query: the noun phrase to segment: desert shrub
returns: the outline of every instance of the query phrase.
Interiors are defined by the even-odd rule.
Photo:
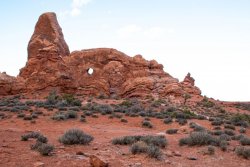
[[[25,134],[21,136],[21,140],[24,141],[26,141],[30,138],[35,138],[36,139],[40,136],[42,136],[42,134],[38,132],[31,132],[26,134]]]
[[[92,114],[92,118],[98,118],[99,116],[95,114]]]
[[[224,128],[229,129],[235,130],[235,126],[234,125],[230,125],[226,124],[228,125],[224,125]]]
[[[80,122],[87,122],[85,117],[81,117],[80,120]]]
[[[131,153],[134,154],[143,153],[147,152],[148,146],[145,142],[139,141],[133,144],[132,145],[130,149]]]
[[[47,144],[43,143],[42,145],[38,147],[37,151],[42,155],[47,156],[54,150],[54,146],[50,144],[45,143]]]
[[[231,139],[231,137],[229,135],[225,134],[221,134],[219,137],[220,140],[230,141]]]
[[[229,129],[225,129],[224,132],[226,134],[230,136],[234,136],[235,134],[235,132],[234,131]]]
[[[201,115],[197,115],[196,118],[200,120],[206,120],[207,118],[205,116]]]
[[[122,122],[127,123],[128,121],[126,119],[122,118],[121,121]]]
[[[219,126],[223,124],[223,121],[219,119],[215,119],[215,120],[211,122],[211,125],[215,126]]]
[[[219,146],[222,151],[226,151],[227,150],[228,142],[224,140],[222,140],[221,142],[220,140]]]
[[[163,136],[154,136],[149,135],[145,136],[125,136],[120,138],[116,138],[112,140],[112,144],[117,145],[117,144],[122,145],[130,145],[136,142],[140,141],[144,142],[148,145],[153,145],[163,148],[166,146],[167,146],[168,143],[165,137]]]
[[[56,91],[54,90],[52,90],[49,94],[46,99],[46,104],[55,105],[59,100],[59,96],[58,96]]]
[[[169,129],[165,132],[168,134],[176,134],[178,130],[179,129]]]
[[[197,145],[201,146],[202,145],[218,145],[219,141],[211,135],[206,132],[194,132],[190,134],[191,135],[185,138],[180,139],[179,141],[179,145],[187,145],[192,146]]]
[[[78,116],[77,112],[72,110],[69,110],[66,114],[66,118],[69,119],[76,119]]]
[[[37,137],[37,141],[41,142],[42,143],[47,143],[48,141],[47,137],[43,136],[44,135],[40,135]]]
[[[250,148],[239,146],[241,147],[237,147],[235,150],[236,154],[239,156],[241,156],[247,159],[249,159],[250,157]]]
[[[163,122],[166,124],[169,124],[173,122],[172,118],[170,117],[166,118],[165,118]]]
[[[64,94],[62,97],[63,101],[64,99],[68,105],[73,106],[81,106],[81,101],[78,99],[73,96],[75,95],[69,94]]]
[[[214,135],[219,136],[225,133],[221,130],[216,130],[211,133]]]
[[[238,135],[232,136],[231,139],[234,140],[239,140],[245,137],[244,135],[240,134]]]
[[[216,105],[215,104],[215,103],[211,101],[205,96],[202,100],[203,101],[199,102],[199,104],[205,107],[210,108]]]
[[[153,126],[150,121],[142,121],[142,126],[145,127],[149,128],[153,128]]]
[[[217,130],[221,130],[221,127],[220,126],[216,126],[212,129]]]
[[[162,156],[162,152],[159,147],[158,147],[154,145],[150,145],[147,150],[147,154],[150,158],[154,158],[159,160],[159,158],[160,160]]]
[[[232,123],[236,126],[248,127],[250,122],[250,115],[246,114],[242,114],[236,113],[238,114],[233,115],[231,118]]]
[[[105,105],[107,104],[103,105],[102,104],[100,105],[96,105],[94,108],[94,110],[101,112],[105,112],[107,114],[111,114],[113,112],[113,108],[109,105]]]
[[[32,119],[37,119],[38,117],[38,115],[33,113],[31,115]]]
[[[65,120],[69,119],[68,118],[67,115],[61,112],[57,113],[54,113],[56,114],[52,116],[51,119],[58,121]]]
[[[23,120],[32,120],[32,116],[31,115],[27,115],[23,117]]]
[[[60,142],[67,145],[80,144],[84,144],[82,145],[89,144],[94,138],[92,136],[85,133],[82,130],[78,129],[71,129],[67,130],[59,139],[59,143]]]
[[[207,152],[209,155],[213,155],[215,152],[215,147],[213,146],[208,146],[207,148]]]
[[[21,118],[25,117],[25,114],[23,113],[19,113],[17,116],[17,118]]]
[[[246,133],[246,128],[243,128],[243,127],[239,129],[239,132],[242,133]]]
[[[179,124],[179,125],[183,125],[187,124],[187,120],[185,119],[180,118],[176,120]]]
[[[146,121],[150,121],[150,118],[146,117],[143,119]]]
[[[250,138],[246,136],[245,136],[240,139],[240,143],[243,145],[250,145]]]
[[[31,149],[34,150],[38,151],[41,155],[46,156],[50,155],[50,153],[54,150],[54,146],[50,144],[44,143],[37,140],[35,144],[33,145],[31,145]]]

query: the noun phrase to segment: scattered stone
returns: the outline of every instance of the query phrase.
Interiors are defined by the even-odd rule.
[[[45,167],[45,164],[42,162],[36,162],[35,164],[34,162],[34,167]]]
[[[199,158],[193,157],[187,157],[188,160],[197,160]]]
[[[166,156],[171,157],[173,157],[173,152],[169,150],[168,150],[165,152]]]
[[[94,147],[93,150],[98,150],[98,147]]]
[[[180,157],[181,155],[179,151],[175,151],[173,152],[174,156],[176,156]]]
[[[79,151],[75,153],[77,154],[75,155],[85,155],[83,152]]]
[[[108,167],[109,166],[108,163],[105,162],[101,160],[101,159],[94,155],[91,155],[90,158],[90,163],[91,167]]]

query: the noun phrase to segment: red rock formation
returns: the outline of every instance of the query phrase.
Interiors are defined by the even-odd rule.
[[[28,47],[28,59],[33,58],[42,58],[46,57],[52,59],[56,59],[61,56],[68,56],[70,52],[68,47],[64,39],[61,27],[59,26],[55,13],[45,13],[40,16],[38,21],[35,27],[35,30],[29,42]]]
[[[19,92],[32,92],[43,91],[55,88],[64,93],[74,93],[86,95],[95,95],[104,94],[109,96],[112,95],[124,97],[145,97],[148,95],[159,97],[177,96],[181,97],[185,93],[200,95],[200,90],[194,86],[194,79],[189,75],[181,83],[163,70],[163,66],[154,60],[148,61],[144,59],[141,55],[138,55],[131,57],[117,50],[109,48],[105,48],[91,49],[79,51],[75,51],[70,54],[66,43],[65,43],[61,29],[57,22],[56,17],[54,13],[46,13],[41,15],[36,26],[35,31],[28,45],[28,61],[25,67],[20,70],[19,79],[13,78],[9,79],[16,85],[20,80],[21,85],[26,85],[22,87],[19,86]],[[13,91],[13,86],[8,86],[2,82],[2,87],[6,87],[7,92],[12,94],[17,92],[17,90]],[[87,72],[91,68],[95,71],[91,75]]]

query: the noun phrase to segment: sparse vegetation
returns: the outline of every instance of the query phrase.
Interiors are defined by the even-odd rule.
[[[250,157],[250,148],[246,147],[239,146],[241,147],[237,147],[235,151],[238,156],[241,156],[247,159],[249,159]]]
[[[169,129],[165,132],[168,134],[176,134],[178,130],[179,129]]]
[[[60,142],[67,145],[80,144],[85,145],[90,143],[94,138],[92,136],[85,133],[82,130],[78,129],[71,129],[67,130],[59,139],[59,143]]]
[[[149,128],[153,128],[153,126],[150,121],[145,121],[145,119],[142,123],[142,126],[145,127]]]

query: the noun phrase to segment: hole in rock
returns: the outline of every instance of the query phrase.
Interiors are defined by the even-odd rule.
[[[88,74],[91,75],[92,75],[94,71],[93,68],[88,68],[87,71]]]

